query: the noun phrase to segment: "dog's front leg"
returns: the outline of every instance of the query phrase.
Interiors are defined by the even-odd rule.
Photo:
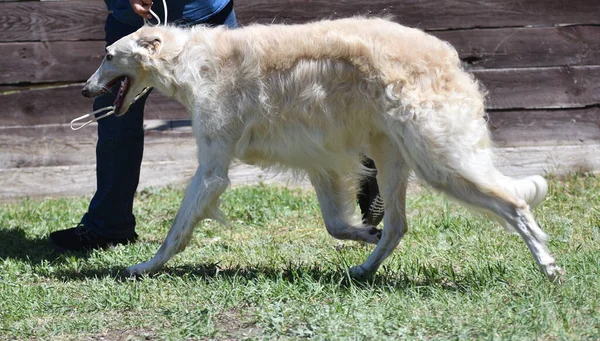
[[[181,205],[166,238],[155,255],[150,261],[129,267],[126,271],[129,275],[140,275],[152,273],[158,270],[171,258],[177,253],[184,250],[190,240],[194,227],[204,218],[220,218],[220,213],[218,209],[218,198],[229,185],[228,170],[231,159],[230,144],[207,136],[198,138],[199,158],[199,166],[191,182],[187,188]]]

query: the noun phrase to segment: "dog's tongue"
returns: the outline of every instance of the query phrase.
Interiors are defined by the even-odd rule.
[[[119,89],[115,100],[113,104],[115,108],[115,112],[118,112],[123,103],[124,98],[127,92],[128,88],[130,82],[129,77],[123,77],[125,78],[121,81],[121,85]]]

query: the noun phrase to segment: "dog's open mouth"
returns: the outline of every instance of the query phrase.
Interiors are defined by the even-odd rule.
[[[119,113],[124,101],[125,96],[126,97],[131,82],[129,77],[125,76],[115,80],[113,84],[117,82],[115,81],[121,80],[121,86],[120,86],[115,100],[113,104],[115,108],[114,109],[115,113]]]
[[[107,83],[103,88],[101,92],[96,95],[97,96],[105,92],[113,87],[120,80],[121,84],[119,88],[114,103],[113,101],[114,110],[118,113],[123,104],[124,99],[130,87],[131,81],[128,76],[122,76],[114,79]]]

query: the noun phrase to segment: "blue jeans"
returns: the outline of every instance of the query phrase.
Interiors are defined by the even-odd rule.
[[[106,238],[126,238],[132,236],[135,231],[136,221],[132,211],[134,196],[138,185],[143,152],[144,138],[143,122],[144,108],[148,93],[132,105],[126,114],[119,117],[112,115],[98,121],[98,140],[96,148],[96,163],[97,190],[91,201],[87,212],[83,217],[81,221],[84,225],[95,233]],[[109,14],[105,25],[106,43],[110,45],[120,38],[136,31],[139,27],[131,26],[117,20]],[[93,109],[96,110],[113,104],[119,85],[118,83],[114,88],[95,99]],[[233,11],[221,24],[231,27],[237,27],[235,15]],[[180,21],[181,25],[187,23]]]

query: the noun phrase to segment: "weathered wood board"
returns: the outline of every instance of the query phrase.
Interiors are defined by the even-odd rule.
[[[96,189],[95,170],[95,165],[91,164],[83,165],[57,166],[11,169],[0,169],[0,201],[21,199],[29,197],[34,198],[83,195],[92,195]],[[145,188],[187,183],[196,170],[197,164],[195,160],[182,159],[177,161],[143,161],[138,190]],[[285,174],[271,174],[249,166],[239,164],[233,166],[229,173],[230,181],[233,186],[251,184],[255,184],[259,182],[296,186],[304,186],[308,184],[300,182]]]
[[[42,197],[84,195],[91,195],[95,190],[95,165],[91,164],[79,165],[0,169],[0,200],[14,200],[29,197]],[[568,146],[521,147],[517,148],[497,148],[498,168],[509,176],[522,176],[547,173],[562,174],[578,170],[587,171],[600,169],[600,143],[590,145]],[[150,157],[146,154],[142,167],[139,190],[152,186],[162,186],[187,182],[194,172],[197,165],[193,158],[181,158],[175,161],[146,161]],[[230,172],[231,185],[250,184],[261,182],[297,186],[307,186],[306,182],[302,183],[285,174],[274,174],[261,171],[255,168],[237,164]]]
[[[544,67],[582,65],[598,65],[600,60],[600,26],[580,25],[572,26],[534,27],[501,28],[439,31],[429,32],[443,40],[447,41],[456,48],[467,69],[473,70],[477,69],[530,67]]]
[[[72,119],[92,110],[93,100],[82,96],[81,91],[84,83],[77,83],[53,87],[39,87],[28,90],[13,92],[0,96],[0,126],[19,125],[64,124],[69,123]],[[154,90],[146,104],[145,119],[162,119],[189,118],[189,114],[182,105],[175,101],[162,95]]]
[[[59,42],[22,42],[7,44],[0,44],[0,54],[2,58],[2,72],[0,72],[0,84],[39,83],[78,82],[85,81],[95,71],[100,64],[104,55],[104,41],[83,41],[71,42],[61,41]]]
[[[387,14],[395,16],[397,21],[409,26],[432,30],[468,28],[547,26],[584,23],[589,24],[600,24],[600,2],[589,0],[550,0],[542,1],[520,0],[507,1],[503,0],[485,0],[466,3],[458,0],[435,1],[408,0],[404,1],[374,0],[366,2],[357,0],[338,2],[326,0],[309,1],[297,0],[236,0],[235,9],[240,24],[280,22],[305,22],[315,20],[315,18],[342,17],[359,14]],[[103,22],[107,13],[103,0],[39,1],[2,2],[0,8],[0,42],[29,41],[85,40],[103,40]]]
[[[600,144],[600,106],[580,109],[562,110],[514,111],[490,111],[488,124],[497,147],[570,145]],[[0,169],[12,168],[58,166],[93,164],[95,160],[94,150],[97,137],[95,127],[91,126],[78,131],[71,131],[67,125],[37,125],[39,126],[0,127]],[[195,151],[194,140],[191,131],[191,124],[189,120],[146,120],[145,150],[149,156],[148,161],[173,161],[187,157]]]
[[[491,111],[488,115],[489,119],[488,124],[495,142],[497,146],[504,147],[564,145],[595,144],[600,143],[600,105],[586,108],[563,110],[537,110]]]
[[[575,66],[573,67],[524,68],[477,70],[473,72],[489,93],[487,104],[487,108],[500,110],[513,109],[535,109],[583,107],[600,103],[600,66]],[[0,95],[0,126],[68,123],[73,118],[90,111],[92,101],[81,96],[80,92],[83,85],[78,83],[64,86],[19,91]],[[189,117],[184,108],[176,102],[157,93],[153,93],[148,101],[146,119],[172,119]]]
[[[600,66],[574,66],[572,67],[494,69],[472,71],[475,76],[489,92],[489,99],[485,106],[490,109],[514,109],[571,108],[600,104],[600,85],[597,81],[600,77]]]
[[[439,31],[430,32],[456,47],[467,69],[511,68],[526,65],[530,67],[544,67],[578,65],[595,65],[600,62],[600,26],[581,26],[525,28],[509,28]],[[93,41],[23,42],[8,44],[0,44],[0,53],[3,57],[0,84],[75,82],[85,81],[99,65],[104,54],[104,41]]]
[[[394,1],[386,0],[333,2],[328,0],[305,1],[297,0],[236,0],[235,8],[239,24],[282,22],[300,23],[322,18],[334,18],[360,14],[393,16],[395,21],[428,31],[456,47],[466,69],[472,72],[488,91],[489,126],[499,154],[498,167],[508,174],[520,176],[548,172],[560,174],[576,171],[598,171],[600,167],[600,10],[600,1],[580,0],[563,1],[501,0],[427,2],[420,0]],[[80,95],[82,84],[97,67],[103,55],[104,21],[108,13],[103,0],[16,1],[0,0],[0,171],[0,200],[61,195],[92,194],[95,187],[95,127],[72,133],[67,124],[73,118],[90,111],[92,101]],[[155,92],[146,105],[146,143],[140,188],[184,182],[194,173],[196,148],[189,126],[189,116],[181,105]],[[286,175],[275,177],[250,167],[237,166],[230,175],[234,184],[257,182],[261,176],[268,182],[288,183]]]
[[[104,23],[108,14],[104,0],[70,0],[68,1],[28,1],[4,2],[0,4],[0,42],[50,41],[97,40],[104,40]]]
[[[512,27],[519,26],[549,26],[559,24],[570,24],[579,23],[598,24],[600,20],[597,15],[600,11],[600,3],[596,1],[584,0],[563,1],[559,0],[532,1],[524,0],[485,0],[465,2],[458,0],[436,1],[409,0],[401,1],[378,0],[364,1],[353,0],[336,2],[325,0],[313,0],[309,2],[301,0],[272,1],[268,0],[241,0],[236,2],[236,10],[241,23],[253,22],[270,23],[277,17],[279,21],[302,22],[315,20],[315,18],[342,17],[359,14],[386,14],[393,15],[397,21],[406,25],[423,29],[434,30],[466,28]]]

